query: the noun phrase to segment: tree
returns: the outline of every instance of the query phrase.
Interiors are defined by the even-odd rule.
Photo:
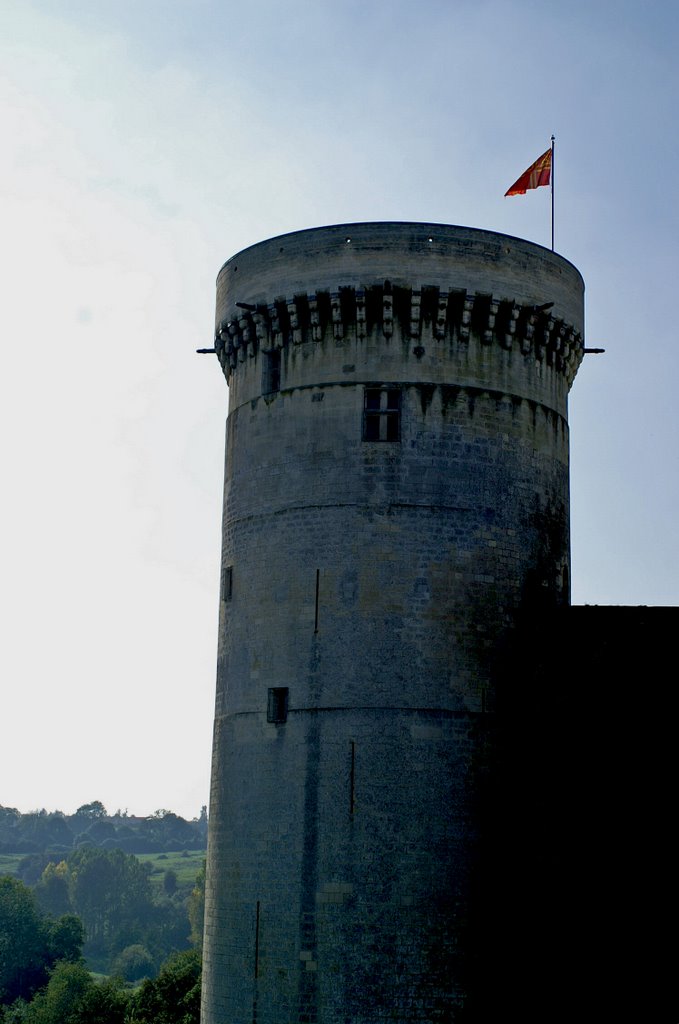
[[[151,895],[148,871],[136,858],[118,849],[106,850],[95,848],[80,848],[68,857],[69,878],[69,890],[72,906],[82,919],[85,926],[87,941],[91,951],[103,952],[111,948],[116,933],[146,919],[151,911]]]
[[[158,964],[173,952],[186,949],[189,943],[189,925],[185,903],[166,897],[159,897],[154,904],[151,918],[149,920],[144,939],[145,944],[154,956]]]
[[[22,815],[17,828],[23,842],[32,844],[39,849],[44,849],[55,846],[59,846],[71,849],[73,842],[73,833],[63,815],[59,813],[48,814],[44,809],[40,811]]]
[[[0,805],[0,840],[10,840],[14,839],[16,833],[16,829],[21,817],[20,812],[15,808],[4,807]]]
[[[51,862],[46,866],[38,883],[35,888],[35,893],[39,904],[43,911],[56,916],[72,911],[68,887],[68,868],[65,861],[61,861],[57,864]]]
[[[140,988],[133,998],[130,1024],[198,1024],[200,1015],[200,990],[201,962],[200,953],[196,950],[188,950],[173,955],[163,965],[157,978],[143,982]]]
[[[49,970],[57,960],[76,961],[80,958],[83,934],[80,921],[71,914],[56,919],[46,918],[38,910],[33,892],[17,879],[7,876],[0,879],[0,1003],[9,1003],[19,998],[29,998],[36,989],[45,984]]]
[[[27,885],[31,885],[37,883],[41,876],[44,870],[50,862],[50,858],[45,853],[29,853],[21,859],[18,865],[16,873],[21,880]]]
[[[81,963],[69,963],[63,962],[57,964],[45,989],[36,995],[26,1011],[24,1019],[27,1024],[74,1024],[79,1019],[78,1010],[87,991],[93,984],[88,969]]]
[[[159,844],[158,849],[176,850],[179,846],[201,842],[200,834],[195,823],[191,823],[170,811],[159,809],[151,816],[145,819],[140,825],[139,832],[152,844]]]
[[[95,819],[91,825],[87,829],[84,834],[99,846],[105,839],[114,838],[116,834],[116,829],[114,825],[111,821],[99,819]]]
[[[196,877],[195,885],[189,897],[187,910],[191,929],[190,937],[193,944],[199,948],[202,948],[204,922],[205,902],[206,862],[204,861],[201,869]]]
[[[6,876],[0,879],[0,1002],[8,1003],[19,997],[28,997],[46,978],[47,949],[41,918],[37,910],[33,893],[17,879]]]
[[[20,1018],[21,1024],[125,1024],[128,998],[116,982],[94,983],[89,972],[83,964],[58,963],[52,973],[47,987],[36,995],[31,1003],[24,1008]]]
[[[146,978],[152,977],[155,972],[155,967],[153,957],[145,947],[140,944],[133,944],[125,948],[115,959],[113,963],[113,973],[128,982],[134,982]]]
[[[178,885],[176,872],[172,868],[168,868],[164,873],[163,882],[164,891],[169,896],[174,895],[177,891]]]
[[[68,913],[55,919],[50,917],[45,919],[44,924],[48,950],[53,961],[63,960],[70,962],[76,962],[80,960],[84,937],[84,929],[81,921],[76,915]]]
[[[82,805],[76,810],[76,816],[93,820],[99,819],[107,817],[107,812],[105,807],[101,801],[96,800],[90,803]]]
[[[93,984],[85,993],[80,1006],[80,1018],[73,1024],[124,1024],[128,1021],[127,1012],[129,997],[121,988],[115,979],[110,979],[100,984]]]
[[[207,837],[208,827],[208,810],[207,805],[202,805],[199,817],[193,821],[197,828],[198,835],[205,841]]]

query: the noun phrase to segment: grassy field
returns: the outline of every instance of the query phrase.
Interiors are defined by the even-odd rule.
[[[205,859],[205,851],[180,851],[174,852],[143,854],[136,855],[140,861],[150,864],[152,868],[150,879],[153,888],[158,892],[163,892],[164,872],[170,868],[176,873],[178,887],[187,891],[193,888],[196,877]],[[25,854],[0,854],[0,875],[16,875],[17,866]]]
[[[0,875],[15,875],[16,873],[17,866],[24,856],[24,854],[0,854]]]
[[[203,864],[206,855],[205,851],[182,851],[161,853],[137,854],[139,860],[152,866],[152,871],[150,877],[151,884],[156,889],[162,891],[165,870],[172,869],[176,874],[179,889],[193,889],[196,877]]]

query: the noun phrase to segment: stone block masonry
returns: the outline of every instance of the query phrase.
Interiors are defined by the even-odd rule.
[[[567,395],[583,353],[583,284],[577,270],[560,256],[521,240],[466,228],[400,223],[345,225],[299,232],[256,245],[230,260],[219,274],[215,348],[230,385],[224,500],[222,575],[205,930],[203,1024],[371,1024],[382,1021],[450,1022],[463,1019],[474,973],[468,935],[473,932],[478,844],[482,841],[484,785],[492,758],[495,691],[503,672],[503,651],[522,610],[568,603],[569,557]]]

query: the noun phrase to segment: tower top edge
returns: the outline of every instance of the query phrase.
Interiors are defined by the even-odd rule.
[[[336,252],[374,253],[381,250],[401,251],[405,253],[425,253],[429,246],[435,254],[468,246],[475,250],[489,245],[496,250],[507,249],[507,255],[520,253],[531,254],[533,258],[566,268],[577,278],[584,292],[584,280],[578,268],[564,256],[538,243],[512,235],[480,228],[432,222],[386,221],[340,223],[301,229],[264,239],[240,250],[224,262],[217,276],[217,282],[225,272],[240,260],[258,262],[258,257],[266,260],[269,255],[300,255],[305,251],[317,258],[321,249],[326,256]]]

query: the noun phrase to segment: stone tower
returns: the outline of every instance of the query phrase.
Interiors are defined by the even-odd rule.
[[[505,680],[503,652],[521,611],[569,601],[569,512],[567,396],[583,353],[583,280],[571,263],[540,246],[500,234],[439,224],[367,223],[301,231],[262,242],[232,257],[219,272],[215,348],[231,389],[227,427],[218,669],[207,880],[203,1004],[203,1024],[372,1024],[379,1021],[447,1022],[465,1019],[477,901],[484,790],[491,762],[495,699]]]

